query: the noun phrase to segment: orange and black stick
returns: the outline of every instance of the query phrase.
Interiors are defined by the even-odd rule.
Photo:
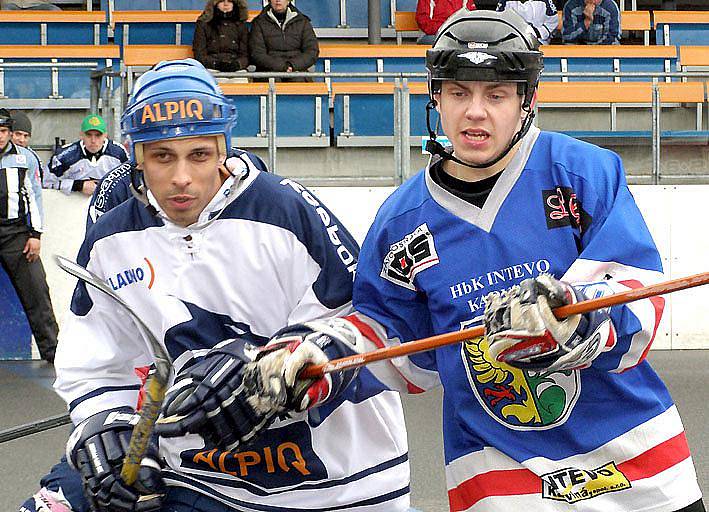
[[[301,378],[316,378],[328,373],[350,369],[366,365],[374,362],[412,354],[434,349],[484,335],[484,325],[442,334],[368,352],[333,360],[323,364],[307,366],[300,375]],[[554,309],[555,316],[560,319],[573,315],[586,313],[595,310],[648,298],[702,285],[709,283],[709,272],[706,272],[626,291],[611,295],[579,302]]]

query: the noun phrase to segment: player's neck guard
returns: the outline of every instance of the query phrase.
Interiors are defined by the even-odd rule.
[[[448,151],[441,143],[436,140],[437,136],[431,125],[431,111],[436,108],[436,101],[431,99],[426,106],[426,116],[427,128],[429,135],[429,139],[426,143],[426,151],[433,155],[438,155],[444,160],[449,160],[461,165],[477,170],[488,170],[505,159],[504,165],[509,161],[505,158],[518,144],[526,134],[531,126],[534,118],[534,111],[530,109],[524,109],[527,113],[520,129],[512,138],[507,147],[495,158],[485,163],[477,165],[465,162],[455,157],[453,153]]]

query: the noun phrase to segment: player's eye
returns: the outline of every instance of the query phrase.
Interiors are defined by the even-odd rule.
[[[203,161],[208,159],[211,155],[209,151],[199,149],[192,152],[192,156],[195,160],[199,161]]]

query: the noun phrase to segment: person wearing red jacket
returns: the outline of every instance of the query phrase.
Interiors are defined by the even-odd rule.
[[[466,6],[468,10],[476,10],[475,0],[418,0],[416,12],[416,21],[419,28],[424,34],[417,41],[418,44],[432,44],[435,35],[441,25],[455,12]]]

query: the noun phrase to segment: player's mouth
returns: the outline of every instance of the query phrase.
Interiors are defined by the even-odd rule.
[[[174,209],[181,210],[185,210],[191,207],[195,200],[195,196],[180,194],[182,195],[178,195],[170,196],[168,199],[169,202]]]
[[[491,139],[490,133],[485,130],[479,129],[469,129],[461,131],[461,134],[465,142],[469,145],[476,148],[483,146]]]

